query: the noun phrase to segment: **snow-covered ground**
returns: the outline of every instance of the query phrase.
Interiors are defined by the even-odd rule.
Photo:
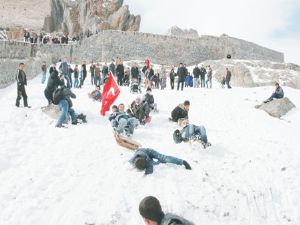
[[[159,165],[154,167],[154,174],[147,176],[133,168],[128,162],[134,152],[124,149],[116,144],[107,117],[100,117],[100,103],[94,102],[87,98],[87,93],[92,90],[92,85],[87,85],[82,89],[74,89],[78,99],[74,100],[75,111],[87,114],[88,123],[59,129],[55,127],[55,122],[41,111],[41,107],[47,105],[43,93],[45,86],[41,84],[40,77],[30,81],[26,89],[32,109],[15,108],[16,88],[15,84],[0,91],[1,108],[0,113],[0,225],[76,225],[95,224],[142,225],[143,221],[138,212],[138,206],[141,199],[148,195],[153,195],[160,199],[164,211],[172,212],[184,216],[197,224],[222,225],[276,225],[283,224],[300,225],[300,140],[299,136],[300,124],[300,90],[284,88],[286,95],[298,106],[281,119],[272,118],[264,112],[253,108],[272,93],[274,87],[221,89],[215,82],[213,89],[187,89],[183,92],[168,90],[153,90],[160,112],[152,115],[152,124],[136,129],[134,138],[144,146],[156,149],[162,153],[186,159],[194,169],[190,171],[175,165]],[[190,119],[192,123],[205,126],[212,146],[207,150],[185,144],[175,145],[171,136],[177,125],[168,121],[172,108],[187,99],[191,100]],[[129,104],[135,97],[127,87],[121,87],[121,94],[116,102]]]

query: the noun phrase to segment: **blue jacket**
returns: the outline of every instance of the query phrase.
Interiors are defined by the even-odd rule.
[[[173,163],[178,165],[182,165],[183,164],[183,160],[173,157],[164,155],[159,153],[153,149],[147,148],[139,148],[135,153],[133,157],[131,158],[129,162],[133,164],[134,164],[135,159],[139,157],[144,157],[146,161],[146,169],[145,173],[146,175],[154,173],[153,172],[153,165],[157,165],[160,163],[168,163],[166,162]]]
[[[275,93],[279,96],[277,97],[283,98],[284,97],[284,93],[282,88],[279,86],[275,91]]]

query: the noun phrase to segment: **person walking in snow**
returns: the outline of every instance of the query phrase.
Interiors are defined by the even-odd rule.
[[[148,225],[194,225],[194,223],[189,221],[182,217],[169,213],[163,213],[162,208],[158,199],[152,196],[148,196],[143,199],[142,200],[139,205],[139,212],[143,219],[145,224]]]
[[[207,72],[206,73],[206,69],[205,69],[203,64],[201,64],[200,72],[201,84],[201,88],[205,88],[205,76]]]
[[[19,65],[19,69],[18,69],[16,77],[17,83],[17,93],[16,106],[19,107],[20,105],[20,101],[22,97],[23,99],[24,108],[25,107],[30,108],[32,107],[28,106],[28,95],[27,97],[25,86],[27,86],[27,77],[25,72],[24,71],[24,67],[25,67],[24,63],[20,63]]]
[[[212,70],[210,66],[211,65],[208,65],[207,76],[206,84],[206,88],[208,88],[208,83],[210,83],[210,88],[212,88]]]
[[[271,101],[275,98],[276,99],[280,99],[284,97],[284,92],[282,88],[281,87],[277,81],[275,84],[275,90],[270,97],[271,98],[269,98],[263,102],[266,103],[267,103]]]
[[[153,166],[158,164],[161,163],[170,163],[178,165],[184,165],[186,169],[191,170],[191,166],[184,160],[171,156],[164,155],[158,152],[153,149],[147,148],[138,148],[135,153],[133,157],[131,158],[129,162],[133,164],[137,169],[141,170],[145,170],[145,174],[148,175],[153,173]]]
[[[47,70],[46,62],[43,62],[42,67],[41,65],[42,75],[42,80],[41,81],[43,85],[46,80],[46,76]]]
[[[183,91],[184,83],[185,79],[187,75],[187,70],[183,65],[183,63],[181,63],[180,62],[179,67],[177,71],[178,80],[177,85],[177,92],[179,89],[181,83],[181,91]]]
[[[199,88],[199,82],[200,84],[199,80],[200,74],[201,73],[199,68],[198,65],[195,65],[195,68],[193,70],[194,79],[193,84],[194,88]]]
[[[227,88],[231,89],[232,87],[230,85],[231,76],[231,72],[227,67],[226,70],[226,79],[225,77]]]

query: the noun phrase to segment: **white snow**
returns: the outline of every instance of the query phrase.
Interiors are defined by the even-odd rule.
[[[153,195],[160,199],[164,211],[176,213],[200,225],[279,225],[283,224],[296,225],[300,224],[300,155],[299,151],[300,141],[299,135],[300,121],[300,91],[285,87],[285,93],[297,107],[281,119],[271,117],[261,110],[254,109],[254,105],[258,104],[271,94],[273,87],[220,89],[219,84],[213,83],[213,89],[186,89],[182,92],[167,90],[153,90],[160,112],[152,115],[152,124],[138,128],[133,137],[145,147],[151,147],[165,154],[176,156],[187,160],[194,170],[189,171],[177,165],[159,165],[154,167],[154,174],[147,176],[133,168],[128,161],[134,153],[117,145],[113,137],[112,131],[107,117],[100,117],[100,103],[94,102],[87,98],[87,93],[92,90],[92,85],[85,85],[83,89],[73,89],[77,96],[74,105],[75,111],[87,114],[88,123],[61,129],[55,128],[55,121],[42,113],[41,107],[47,105],[43,93],[45,85],[40,84],[40,76],[28,82],[27,92],[32,109],[15,108],[16,83],[0,91],[1,108],[0,113],[0,225],[69,225],[102,224],[139,225],[143,223],[138,211],[138,206],[141,199],[148,195]],[[171,136],[177,125],[168,121],[172,108],[187,99],[191,100],[190,119],[192,123],[205,126],[212,146],[209,150],[204,150],[188,144],[175,145]],[[129,104],[135,97],[127,87],[121,87],[121,94],[115,104],[123,102]]]

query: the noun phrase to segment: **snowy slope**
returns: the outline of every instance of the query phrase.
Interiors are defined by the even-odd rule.
[[[68,129],[54,128],[55,122],[39,109],[46,104],[43,94],[45,86],[40,84],[40,77],[28,82],[27,92],[32,109],[16,108],[14,105],[16,94],[15,84],[0,91],[1,108],[0,113],[0,225],[69,225],[102,224],[139,225],[143,223],[138,211],[138,205],[141,199],[147,195],[153,195],[159,198],[165,211],[177,213],[199,224],[222,225],[276,225],[283,224],[296,225],[300,224],[300,155],[299,151],[300,105],[300,91],[285,87],[285,94],[298,106],[281,120],[270,117],[265,112],[252,108],[270,95],[274,87],[254,88],[234,88],[230,90],[219,88],[219,84],[214,84],[214,89],[187,89],[183,92],[154,90],[154,95],[160,110],[159,114],[154,114],[150,125],[136,130],[134,137],[146,147],[154,148],[165,154],[172,155],[185,159],[191,164],[193,170],[189,171],[174,165],[155,165],[154,174],[147,176],[133,168],[128,162],[133,152],[122,148],[115,143],[110,125],[107,119],[99,116],[100,104],[87,99],[87,92],[93,88],[87,84],[82,90],[76,89],[77,98],[74,102],[75,109],[87,115],[88,123],[75,126],[69,125]],[[186,98],[191,101],[190,119],[192,123],[206,125],[209,141],[214,145],[208,150],[202,150],[188,144],[173,144],[172,132],[178,127],[167,120],[172,109]],[[129,103],[136,97],[124,86],[116,103]]]

